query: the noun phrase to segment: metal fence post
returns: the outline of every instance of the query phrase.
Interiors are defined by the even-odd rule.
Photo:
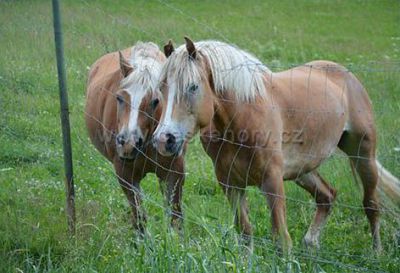
[[[66,77],[64,65],[63,40],[60,15],[59,2],[58,0],[52,0],[53,12],[54,33],[58,75],[60,103],[61,113],[60,112],[62,130],[63,140],[64,165],[65,173],[66,201],[66,208],[68,227],[71,234],[74,234],[75,230],[75,195],[73,177],[73,172],[72,155],[70,134],[69,111],[67,90]]]

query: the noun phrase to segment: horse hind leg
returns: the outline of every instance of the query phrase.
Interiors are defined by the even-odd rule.
[[[376,192],[376,188],[378,180],[378,173],[375,158],[361,159],[356,159],[352,158],[352,163],[360,177],[363,185],[364,193],[363,204],[365,212],[369,221],[372,235],[373,239],[373,246],[375,250],[380,251],[382,250],[381,244],[379,228],[379,204]]]
[[[306,234],[303,240],[304,244],[308,247],[316,248],[318,249],[320,245],[320,238],[321,232],[326,222],[331,210],[334,201],[336,197],[336,190],[331,186],[322,178],[318,172],[315,171],[310,173],[305,174],[298,178],[295,182],[300,186],[310,193],[315,199],[317,206],[313,221],[310,225]]]
[[[376,191],[378,180],[378,171],[375,158],[375,151],[376,141],[375,134],[366,132],[363,134],[358,134],[350,132],[345,132],[340,141],[338,146],[342,150],[349,156],[351,164],[358,174],[361,180],[364,192],[363,203],[364,210],[369,221],[371,231],[373,240],[373,247],[376,251],[380,252],[382,248],[379,229],[379,205]]]

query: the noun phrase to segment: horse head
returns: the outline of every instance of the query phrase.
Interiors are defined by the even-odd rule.
[[[158,83],[158,77],[165,57],[159,58],[162,54],[154,44],[149,43],[136,46],[132,49],[131,63],[119,52],[120,69],[122,74],[119,90],[116,92],[117,110],[117,120],[116,149],[119,157],[123,159],[135,159],[137,155],[144,152],[150,142],[153,132],[161,115],[161,109],[160,102],[161,97],[157,87]]]
[[[185,141],[189,141],[197,132],[201,128],[208,124],[211,119],[214,112],[213,105],[212,90],[212,79],[210,76],[210,70],[208,66],[207,61],[201,53],[197,51],[195,45],[189,38],[185,37],[186,44],[173,51],[172,45],[166,46],[164,48],[166,55],[169,56],[160,78],[160,90],[163,97],[164,105],[159,125],[154,134],[154,145],[157,149],[159,153],[165,156],[181,155]]]

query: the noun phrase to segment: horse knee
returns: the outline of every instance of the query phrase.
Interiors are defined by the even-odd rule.
[[[327,191],[323,192],[318,192],[316,196],[316,202],[319,204],[328,205],[326,206],[331,206],[333,202],[334,202],[336,198],[337,192],[334,188],[329,187],[328,189],[327,187]]]
[[[379,206],[377,198],[374,195],[373,197],[369,196],[365,196],[363,200],[363,205],[367,216],[369,215],[374,216],[379,213]]]
[[[318,176],[319,180],[316,184],[316,191],[315,200],[319,208],[324,208],[328,211],[330,211],[336,198],[337,192],[335,188],[334,188],[327,182],[318,174],[317,173],[317,178]]]

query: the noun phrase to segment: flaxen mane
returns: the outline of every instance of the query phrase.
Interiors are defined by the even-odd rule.
[[[133,72],[121,81],[121,88],[129,88],[132,84],[136,84],[141,85],[146,92],[148,91],[153,92],[157,90],[157,86],[159,81],[159,77],[162,69],[162,62],[159,55],[159,49],[157,45],[153,43],[149,42],[148,43],[138,42],[133,46],[131,50],[131,54],[129,62],[133,68]]]
[[[262,62],[250,54],[234,46],[218,41],[202,41],[194,44],[200,55],[205,57],[209,63],[213,79],[214,86],[217,93],[221,93],[229,91],[234,93],[238,101],[249,101],[254,100],[256,96],[265,97],[265,92],[264,77],[272,73]],[[201,82],[202,75],[202,71],[197,60],[191,60],[188,55],[185,45],[182,45],[169,57],[161,75],[161,79],[175,79],[175,83],[178,100],[181,95],[193,83],[197,84]]]

